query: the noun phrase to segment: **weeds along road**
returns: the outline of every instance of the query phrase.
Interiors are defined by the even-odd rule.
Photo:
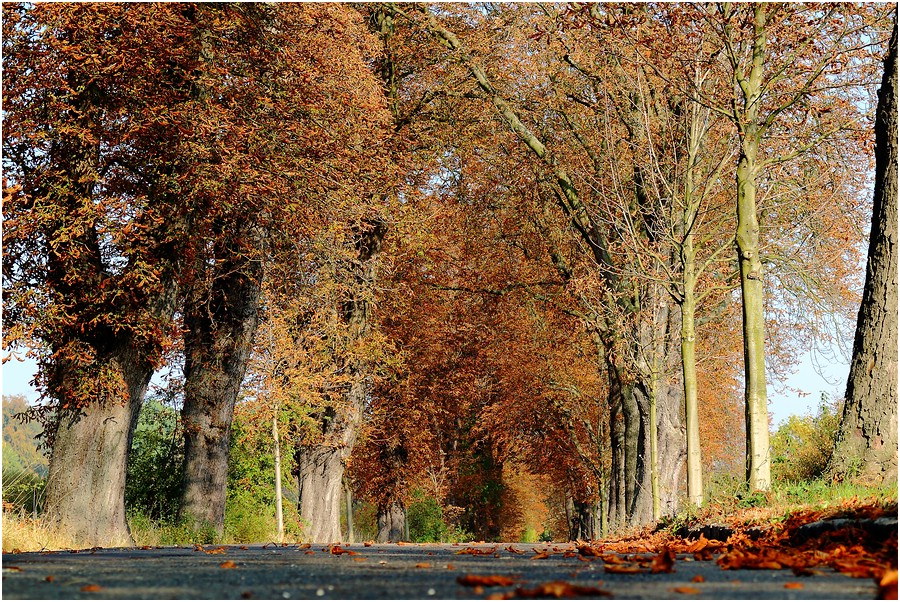
[[[269,544],[249,546],[211,546],[85,550],[74,552],[3,554],[2,596],[6,599],[474,599],[510,597],[562,597],[662,599],[873,599],[879,591],[871,579],[854,579],[825,568],[809,576],[799,577],[789,570],[723,570],[712,561],[696,561],[692,556],[678,554],[668,572],[651,573],[649,563],[618,563],[616,556],[582,558],[571,544],[410,545],[386,544],[329,547]]]

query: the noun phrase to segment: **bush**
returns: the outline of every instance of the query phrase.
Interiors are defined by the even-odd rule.
[[[830,401],[823,395],[817,414],[813,416],[792,416],[785,422],[781,424],[771,439],[773,480],[777,483],[797,483],[814,480],[821,476],[827,467],[833,449],[835,436],[840,422],[840,407],[838,403]]]
[[[443,511],[438,501],[433,498],[425,496],[421,491],[415,491],[413,495],[413,500],[406,509],[406,519],[408,523],[410,540],[414,542],[439,542],[444,541],[448,533],[448,529],[443,517]]]
[[[125,495],[126,508],[154,520],[172,523],[176,516],[182,488],[183,435],[178,411],[154,399],[148,399],[143,406],[135,432],[127,468]]]

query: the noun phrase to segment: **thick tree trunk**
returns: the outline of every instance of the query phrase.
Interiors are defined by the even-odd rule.
[[[866,482],[897,482],[897,416],[898,273],[897,242],[898,231],[897,192],[897,26],[895,17],[894,29],[885,61],[875,126],[876,140],[876,175],[871,228],[864,293],[858,317],[852,360],[845,398],[845,406],[831,463],[831,472],[838,477],[852,477],[857,473]]]
[[[55,432],[45,498],[45,514],[70,538],[73,546],[98,547],[131,546],[133,542],[126,521],[124,501],[126,467],[132,436],[140,409],[152,372],[151,366],[126,347],[106,361],[109,371],[122,380],[127,391],[123,398],[108,397],[84,409],[83,414],[63,417]]]
[[[295,455],[299,497],[298,507],[303,525],[303,536],[306,541],[317,543],[332,543],[339,542],[341,537],[340,522],[340,506],[344,468],[343,449],[318,446],[299,449]]]
[[[378,531],[376,540],[380,543],[393,542],[398,542],[404,540],[406,533],[406,518],[405,509],[401,503],[394,501],[386,507],[379,508],[377,518]]]
[[[321,542],[337,541],[340,537],[340,493],[345,461],[350,455],[356,442],[366,402],[368,372],[369,366],[364,358],[355,358],[348,361],[346,368],[350,378],[341,404],[323,409],[321,413],[322,440],[320,444],[298,450],[296,471],[301,491],[298,508],[301,519],[310,524],[306,534],[310,541]],[[383,222],[375,221],[359,231],[356,246],[358,261],[353,264],[357,288],[355,297],[344,302],[342,309],[346,330],[341,344],[346,351],[368,335],[370,327],[370,304],[366,295],[375,280],[375,259],[380,250],[387,227]]]
[[[180,517],[197,528],[213,528],[220,536],[224,530],[226,488],[231,429],[234,407],[247,368],[253,337],[257,327],[260,295],[261,264],[250,256],[256,250],[238,247],[236,243],[229,241],[216,246],[216,274],[209,288],[197,291],[189,297],[185,311],[185,398],[182,414],[185,436],[184,485],[179,512]]]

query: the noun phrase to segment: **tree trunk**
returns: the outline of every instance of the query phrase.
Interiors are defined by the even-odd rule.
[[[124,501],[126,466],[133,433],[152,370],[148,362],[141,360],[134,351],[125,347],[106,362],[109,370],[123,380],[128,395],[122,399],[108,397],[84,409],[83,414],[63,417],[55,432],[45,496],[45,513],[71,540],[73,546],[100,547],[130,546],[134,544],[126,520]]]
[[[301,519],[310,524],[306,534],[310,541],[321,542],[337,541],[340,537],[340,493],[344,470],[344,462],[350,455],[356,442],[365,407],[369,365],[363,357],[349,360],[346,367],[350,380],[339,406],[322,408],[320,419],[323,440],[317,445],[308,446],[298,450],[296,471],[301,491],[298,508]],[[342,311],[346,329],[341,344],[346,351],[364,338],[370,329],[368,292],[375,283],[375,259],[380,251],[386,228],[384,222],[374,221],[361,228],[356,243],[358,259],[353,265],[357,287],[354,297],[343,303]]]
[[[699,432],[699,411],[697,393],[696,352],[696,333],[695,324],[696,306],[695,289],[696,283],[694,275],[695,258],[693,244],[693,235],[689,234],[685,238],[682,249],[682,260],[684,268],[683,281],[683,295],[680,306],[681,314],[681,334],[680,341],[683,384],[687,463],[687,492],[689,502],[698,507],[703,504],[702,475],[702,461]]]
[[[626,480],[625,451],[625,421],[623,405],[623,385],[618,371],[611,359],[608,359],[610,432],[611,473],[608,483],[609,498],[608,521],[609,529],[613,531],[625,525],[626,517],[626,501],[625,484]]]
[[[875,125],[876,141],[876,175],[871,228],[864,293],[858,317],[853,353],[842,418],[831,463],[831,473],[840,478],[858,475],[866,482],[897,482],[897,403],[898,284],[897,235],[898,230],[897,195],[897,28],[895,12],[894,28],[885,62]]]
[[[213,528],[220,536],[224,530],[225,504],[231,429],[234,407],[247,368],[253,337],[257,327],[260,295],[261,264],[251,256],[256,249],[239,246],[240,234],[233,239],[217,244],[215,251],[216,273],[209,288],[202,288],[190,295],[185,307],[185,399],[182,411],[185,439],[184,485],[179,512],[180,517],[196,528]]]
[[[274,459],[275,487],[276,525],[277,530],[276,535],[279,543],[283,543],[284,537],[283,506],[283,496],[281,468],[281,455],[278,424],[278,411],[277,407],[272,420],[273,451]]]
[[[347,528],[347,541],[351,544],[355,542],[355,537],[353,505],[353,496],[352,489],[349,482],[345,484],[345,499]]]
[[[319,446],[299,449],[295,455],[299,497],[298,507],[303,525],[304,539],[309,542],[318,543],[334,543],[340,541],[340,502],[344,469],[342,449]]]
[[[395,501],[383,508],[379,508],[377,519],[378,530],[377,539],[378,543],[397,542],[404,540],[406,520],[405,509],[400,502]]]

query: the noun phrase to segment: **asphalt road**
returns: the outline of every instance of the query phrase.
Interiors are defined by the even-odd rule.
[[[809,577],[797,577],[789,570],[723,570],[713,562],[697,561],[686,555],[677,555],[673,573],[607,573],[607,563],[600,559],[579,559],[577,555],[563,556],[572,546],[561,544],[511,544],[520,555],[506,549],[509,544],[453,545],[354,545],[341,548],[353,553],[335,553],[319,544],[308,548],[270,544],[249,546],[170,547],[147,549],[104,549],[68,552],[4,554],[2,558],[2,598],[7,599],[356,599],[483,599],[491,595],[516,593],[521,598],[554,592],[552,587],[537,591],[541,584],[557,581],[602,590],[586,593],[586,597],[660,599],[873,599],[878,591],[872,580],[851,578],[826,568]],[[499,575],[516,579],[514,584],[481,588],[462,585],[456,579],[468,575]],[[484,555],[458,554],[468,547],[489,553]],[[535,551],[548,551],[550,557],[534,559]],[[573,597],[571,589],[563,597]]]

